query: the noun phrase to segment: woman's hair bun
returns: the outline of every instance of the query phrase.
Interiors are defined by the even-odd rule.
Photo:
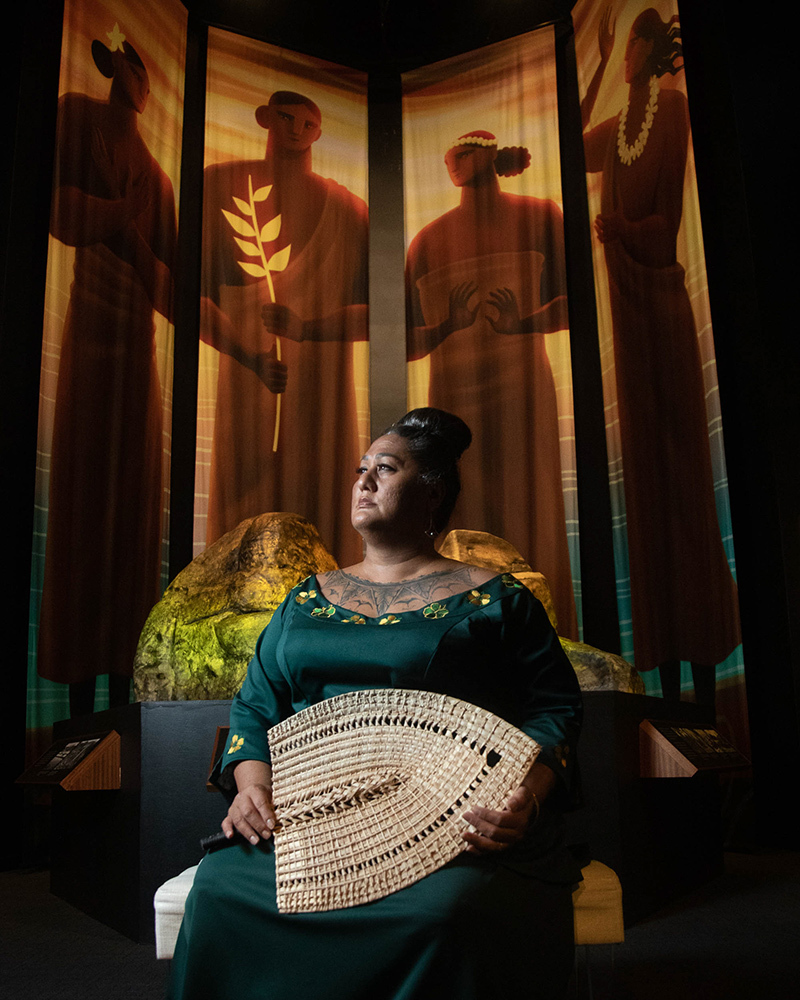
[[[387,433],[396,433],[410,440],[432,438],[438,439],[433,444],[447,449],[450,459],[456,462],[472,442],[472,434],[467,424],[458,416],[436,408],[424,407],[412,410],[388,428]]]

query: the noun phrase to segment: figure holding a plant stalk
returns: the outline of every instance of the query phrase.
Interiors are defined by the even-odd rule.
[[[367,338],[367,212],[365,203],[341,185],[312,171],[311,147],[322,135],[322,115],[314,101],[292,91],[278,91],[256,111],[256,120],[269,134],[264,159],[214,164],[205,170],[202,339],[221,351],[210,487],[207,541],[212,542],[246,518],[269,511],[290,511],[311,519],[339,560],[357,556],[358,538],[348,527],[350,479],[334,458],[344,448],[356,455],[358,444],[351,342]],[[299,466],[297,454],[314,448],[315,468]]]

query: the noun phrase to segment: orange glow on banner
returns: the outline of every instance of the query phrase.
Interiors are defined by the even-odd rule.
[[[343,564],[360,558],[360,541],[348,522],[351,474],[368,434],[367,363],[367,148],[366,77],[361,73],[212,28],[208,45],[203,240],[203,282],[195,514],[196,553],[245,519],[269,511],[292,511],[314,522],[329,548]]]
[[[172,271],[176,242],[176,197],[180,171],[186,10],[178,1],[131,6],[114,0],[67,0],[65,6],[42,356],[31,615],[30,724],[43,725],[63,714],[64,689],[49,687],[43,679],[69,684],[73,710],[93,711],[96,675],[118,677],[117,698],[126,702],[136,644],[145,618],[161,592],[162,549],[166,555],[172,376]]]
[[[471,427],[474,442],[462,459],[463,489],[450,526],[484,531],[506,538],[550,583],[561,635],[579,637],[575,594],[579,592],[578,534],[573,415],[566,290],[553,32],[550,27],[406,74],[403,78],[403,125],[407,255],[406,274],[410,405],[435,405],[460,415]]]
[[[648,690],[678,697],[679,685],[694,686],[696,700],[713,704],[716,686],[741,689],[742,670],[737,592],[715,358],[677,7],[673,0],[604,3],[582,0],[573,9],[583,122],[605,401],[623,653],[644,673]],[[729,732],[746,751],[746,716],[743,697],[733,696],[726,709]]]

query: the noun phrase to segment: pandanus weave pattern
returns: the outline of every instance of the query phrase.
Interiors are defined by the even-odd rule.
[[[273,801],[278,822],[275,832],[277,906],[283,912],[306,912],[338,909],[378,899],[413,883],[449,862],[467,846],[461,835],[469,826],[462,816],[473,804],[499,809],[530,768],[540,749],[535,741],[504,720],[476,706],[445,695],[413,690],[388,689],[349,692],[315,704],[273,727],[268,733],[273,771]]]

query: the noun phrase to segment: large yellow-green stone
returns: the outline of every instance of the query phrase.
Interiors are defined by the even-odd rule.
[[[150,614],[141,635],[134,664],[134,686],[137,700],[203,700],[231,698],[240,688],[259,635],[289,590],[308,574],[337,568],[314,526],[298,515],[283,513],[266,513],[245,521],[210,546],[177,576]]]
[[[448,558],[493,570],[497,573],[511,573],[525,585],[543,605],[554,628],[558,630],[556,614],[548,584],[543,574],[539,572],[535,572],[513,545],[504,539],[486,532],[461,529],[454,529],[448,533],[439,549],[439,554]]]

